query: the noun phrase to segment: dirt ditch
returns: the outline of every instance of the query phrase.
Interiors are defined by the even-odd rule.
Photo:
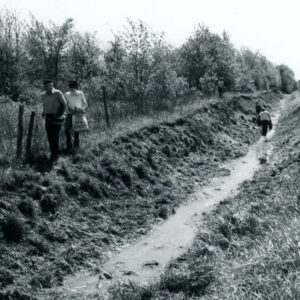
[[[47,172],[40,168],[43,158],[34,166],[6,170],[7,179],[1,184],[0,221],[3,229],[7,224],[19,230],[19,236],[13,238],[4,229],[0,240],[0,283],[1,299],[34,299],[41,290],[61,285],[65,277],[81,269],[87,270],[96,274],[101,274],[101,266],[114,253],[127,244],[142,236],[156,224],[172,215],[179,205],[197,188],[206,184],[211,178],[228,174],[230,170],[222,167],[223,163],[231,159],[240,157],[246,153],[248,148],[258,137],[258,131],[252,120],[254,109],[253,98],[236,97],[225,102],[215,102],[200,109],[189,116],[172,122],[144,128],[138,131],[116,139],[111,144],[101,145],[94,149],[83,149],[76,155],[71,158],[63,157]],[[283,96],[275,93],[265,93],[254,96],[274,105]]]
[[[287,98],[283,114],[272,140],[273,150],[267,162],[258,169],[251,180],[246,180],[241,186],[238,194],[228,197],[202,218],[193,246],[181,256],[171,262],[158,282],[149,286],[129,285],[116,286],[112,292],[112,299],[165,299],[237,299],[241,300],[252,299],[299,299],[299,239],[300,235],[299,222],[300,189],[299,176],[300,158],[299,154],[300,146],[300,131],[298,126],[300,117],[299,101],[300,97],[299,92]]]

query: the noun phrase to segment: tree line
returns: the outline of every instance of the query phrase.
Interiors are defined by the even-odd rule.
[[[192,34],[181,47],[175,48],[166,41],[163,33],[153,32],[144,22],[128,20],[127,27],[110,41],[108,47],[101,47],[95,33],[86,32],[82,33],[76,30],[73,19],[66,19],[62,26],[53,23],[45,24],[32,16],[29,22],[22,21],[16,12],[3,9],[0,13],[0,96],[7,96],[16,101],[35,101],[40,91],[42,78],[51,78],[57,87],[64,91],[66,82],[70,79],[78,80],[87,91],[90,103],[98,101],[102,86],[106,86],[111,103],[117,103],[119,108],[125,105],[132,111],[146,111],[150,109],[160,109],[181,99],[185,96],[195,92],[201,95],[214,95],[221,83],[226,91],[236,91],[245,92],[270,89],[276,89],[289,93],[296,89],[296,83],[293,72],[287,65],[275,65],[259,52],[254,52],[247,48],[235,49],[226,31],[221,35],[211,32],[206,25],[198,25]]]

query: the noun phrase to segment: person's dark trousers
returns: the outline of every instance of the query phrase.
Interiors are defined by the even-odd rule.
[[[270,122],[267,120],[263,120],[262,122],[261,120],[262,132],[262,136],[266,136],[267,134],[268,129],[269,125]]]
[[[46,117],[45,127],[50,148],[51,154],[51,159],[56,159],[59,153],[59,135],[61,128],[62,125],[57,124],[53,124],[50,118]]]
[[[72,129],[72,114],[68,114],[66,119],[65,126],[66,142],[67,146],[67,150],[71,151],[73,146],[72,139],[71,131]],[[79,147],[79,132],[74,132],[74,147]]]

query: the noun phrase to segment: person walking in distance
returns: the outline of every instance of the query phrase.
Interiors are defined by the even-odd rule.
[[[262,110],[262,104],[257,100],[256,99],[255,105],[256,117],[258,117],[258,116]]]
[[[75,130],[73,122],[74,120],[74,116],[79,116],[84,114],[86,109],[88,105],[83,92],[78,89],[78,85],[77,81],[70,80],[68,84],[69,88],[69,91],[65,93],[65,96],[67,104],[68,112],[65,124],[65,129],[67,149],[68,152],[72,151],[73,147],[72,137],[71,135],[71,131],[73,128],[74,136],[74,148],[75,150],[79,148],[79,131]]]
[[[63,123],[65,119],[65,114],[67,106],[66,101],[61,91],[53,87],[53,81],[49,79],[43,80],[44,92],[41,97],[43,105],[43,110],[42,115],[45,120],[45,127],[49,144],[51,154],[50,158],[53,162],[57,159],[59,152],[59,134]]]
[[[257,124],[261,126],[262,128],[261,133],[264,138],[266,138],[268,130],[268,129],[271,130],[273,126],[272,125],[272,121],[269,113],[266,109],[264,105],[261,109],[261,111],[258,116],[257,119]]]
[[[261,163],[265,163],[267,160],[268,155],[270,148],[268,145],[267,140],[267,136],[268,130],[271,130],[273,126],[272,125],[272,121],[269,112],[267,111],[265,106],[262,106],[261,111],[258,116],[257,119],[257,124],[262,127],[261,128],[261,132],[262,138],[260,142],[259,143],[258,153],[259,159]]]

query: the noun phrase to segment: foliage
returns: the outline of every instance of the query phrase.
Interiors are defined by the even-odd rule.
[[[102,90],[102,85],[106,86],[110,100],[115,102],[120,109],[126,105],[134,113],[145,113],[165,108],[194,89],[198,90],[202,93],[211,95],[217,92],[219,86],[223,86],[226,91],[252,91],[273,88],[278,88],[287,93],[295,89],[294,74],[288,67],[282,66],[276,67],[258,52],[253,52],[246,48],[239,50],[235,49],[230,40],[228,33],[224,32],[220,35],[211,32],[206,25],[198,25],[190,38],[180,47],[176,49],[166,43],[163,33],[154,33],[145,22],[128,20],[127,27],[110,41],[108,49],[104,50],[100,46],[95,33],[81,33],[75,30],[73,19],[66,19],[61,25],[57,25],[52,22],[46,24],[38,20],[33,16],[28,24],[19,18],[18,14],[4,9],[1,13],[0,25],[0,95],[6,95],[16,101],[36,102],[38,91],[30,92],[31,88],[40,87],[40,80],[47,77],[54,80],[56,86],[63,90],[67,88],[66,84],[69,79],[75,79],[81,82],[83,87],[96,89],[89,101],[93,102],[99,102],[99,94]]]
[[[249,49],[243,48],[237,53],[237,59],[239,74],[237,78],[236,85],[236,90],[249,91],[262,90],[272,88],[281,88],[281,78],[277,68],[271,63],[260,53],[258,51],[254,53]]]
[[[179,52],[182,60],[182,75],[187,78],[188,83],[191,87],[195,87],[206,93],[211,94],[217,89],[218,81],[222,81],[228,90],[232,89],[234,85],[234,76],[236,72],[235,67],[235,52],[233,47],[230,42],[228,35],[224,31],[223,38],[216,34],[211,33],[207,27],[199,24],[198,26],[193,34],[181,48]]]
[[[58,26],[53,23],[48,27],[33,17],[27,33],[27,47],[30,63],[33,68],[29,75],[34,79],[45,78],[45,77],[53,79],[56,84],[60,78],[64,63],[65,65],[66,48],[68,44],[73,23],[73,19],[68,19],[60,26]]]
[[[150,107],[156,106],[168,100],[179,96],[184,90],[186,86],[184,78],[180,78],[172,66],[170,53],[171,51],[165,41],[163,34],[159,34],[151,32],[148,26],[141,21],[135,22],[128,20],[128,27],[124,31],[116,36],[109,49],[104,55],[106,72],[105,77],[111,99],[115,100],[120,99],[132,104],[140,111],[145,111]]]
[[[67,69],[69,71],[67,75],[76,80],[82,82],[90,79],[99,75],[100,71],[100,64],[99,57],[100,59],[101,50],[97,44],[97,40],[95,34],[86,33],[82,34],[78,32],[76,32],[71,35],[71,40],[70,45],[68,51],[68,60],[69,64]]]
[[[17,216],[13,215],[8,215],[4,221],[4,223],[2,226],[2,230],[5,240],[8,241],[18,242],[23,238],[24,232],[24,226],[21,221]]]
[[[293,92],[296,88],[296,82],[294,78],[294,72],[287,66],[282,64],[282,65],[277,66],[280,73],[282,84],[282,88],[283,92],[289,93]]]
[[[0,12],[0,66],[1,64],[0,73],[0,95],[10,95],[14,101],[17,99],[20,92],[21,87],[21,83],[24,78],[24,72],[26,68],[26,54],[24,50],[24,23],[19,20],[17,13],[11,11],[5,10]]]
[[[53,79],[57,88],[66,91],[68,79],[77,79],[80,83],[80,87],[84,92],[89,104],[88,116],[92,130],[105,128],[105,115],[103,104],[103,85],[107,88],[108,112],[113,126],[134,116],[156,115],[160,112],[172,110],[175,106],[182,107],[192,101],[199,101],[203,95],[213,96],[218,92],[218,88],[222,86],[222,92],[279,89],[288,93],[294,90],[296,86],[293,71],[284,65],[275,66],[260,53],[246,48],[239,50],[234,48],[227,33],[220,35],[211,32],[207,26],[198,25],[192,35],[181,47],[175,48],[167,43],[163,33],[155,33],[145,22],[128,20],[127,25],[122,32],[116,34],[107,49],[102,49],[94,33],[81,33],[76,30],[72,19],[67,19],[59,25],[53,23],[45,24],[33,16],[28,24],[20,19],[17,13],[5,10],[0,12],[0,78],[1,128],[3,133],[0,140],[1,159],[5,159],[13,154],[17,129],[17,109],[10,100],[24,102],[37,113],[33,146],[34,153],[38,153],[42,145],[47,145],[40,113],[41,80],[47,78]],[[25,131],[27,128],[28,116],[25,111]]]

